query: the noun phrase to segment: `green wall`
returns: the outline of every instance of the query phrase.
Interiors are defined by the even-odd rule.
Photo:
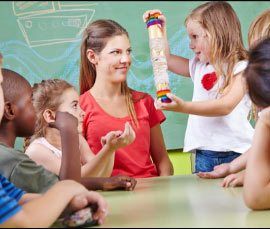
[[[169,157],[173,165],[174,169],[174,175],[185,175],[190,174],[192,173],[191,158],[191,153],[182,152],[181,150],[171,150],[167,153],[169,153]]]

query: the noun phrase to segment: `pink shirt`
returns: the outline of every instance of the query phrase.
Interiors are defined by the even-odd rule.
[[[150,95],[137,91],[133,91],[132,94],[133,98],[138,98],[143,97],[134,103],[136,113],[139,124],[139,128],[134,128],[136,135],[134,142],[123,148],[118,149],[115,153],[115,160],[112,175],[113,176],[120,174],[137,178],[142,177],[149,177],[158,176],[157,170],[155,164],[151,161],[150,142],[150,129],[156,125],[162,123],[166,118],[161,110],[157,110],[154,106],[154,100]],[[96,154],[99,152],[102,147],[100,140],[102,136],[105,136],[109,131],[118,130],[124,130],[125,123],[128,121],[132,123],[129,117],[120,118],[114,117],[105,112],[99,105],[89,91],[88,91],[80,96],[80,106],[85,112],[85,116],[83,124],[83,129],[84,135],[92,151]]]

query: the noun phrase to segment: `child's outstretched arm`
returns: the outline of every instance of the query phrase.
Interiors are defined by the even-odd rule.
[[[74,181],[69,180],[65,180],[57,183],[53,186],[43,195],[37,195],[31,196],[31,194],[24,194],[28,196],[26,197],[22,196],[22,197],[19,203],[22,205],[22,210],[20,211],[8,220],[1,225],[1,227],[27,227],[25,228],[33,227],[37,228],[42,227],[48,227],[53,224],[63,211],[72,201],[79,194],[80,199],[84,198],[84,203],[80,203],[80,209],[85,207],[92,202],[97,204],[99,209],[94,217],[101,223],[104,221],[105,215],[100,212],[107,212],[107,204],[103,198],[98,194],[93,194],[87,191],[83,186],[78,183]],[[73,205],[78,206],[75,199]]]
[[[161,30],[163,34],[165,50],[166,60],[167,60],[168,70],[169,70],[179,75],[190,77],[189,68],[189,60],[183,57],[171,54],[169,44],[167,37],[166,24],[166,17],[163,15],[161,11],[157,9],[152,9],[154,10],[149,10],[144,13],[143,16],[143,21],[146,22],[150,15],[152,15],[156,13],[159,13],[158,19],[160,19],[162,23]]]
[[[244,199],[247,206],[252,209],[270,209],[270,198],[269,200],[270,192],[270,170],[269,172],[270,164],[270,106],[261,111],[257,122],[255,127],[255,131],[252,145],[247,162],[245,174],[244,185]]]
[[[248,156],[249,154],[249,150],[243,154],[236,158],[232,161],[229,163],[225,163],[215,166],[213,171],[209,172],[200,172],[195,175],[199,176],[201,178],[214,179],[219,178],[223,178],[231,174],[237,173],[245,169],[247,161]]]
[[[221,97],[217,99],[204,101],[197,101],[189,102],[185,101],[178,97],[172,94],[166,94],[172,101],[171,103],[163,103],[159,100],[155,100],[155,107],[158,109],[178,112],[196,115],[212,117],[218,116],[222,116],[230,114],[235,107],[237,106],[244,96],[246,92],[245,83],[241,73],[236,76],[234,76],[234,80],[228,88],[227,92]]]
[[[101,142],[103,146],[101,150],[95,155],[94,155],[85,139],[80,135],[80,150],[83,157],[86,161],[82,168],[82,177],[92,176],[99,177],[103,176],[104,177],[109,177],[111,174],[113,169],[115,152],[118,148],[124,147],[130,144],[134,141],[135,137],[135,133],[130,124],[126,122],[124,131],[113,131],[109,132],[106,136],[102,137]]]
[[[110,176],[113,168],[115,154],[113,150],[106,147],[101,149],[97,155],[93,153],[84,137],[81,135],[79,136],[80,146],[81,160],[82,164],[81,171],[81,176],[84,177],[106,177]]]

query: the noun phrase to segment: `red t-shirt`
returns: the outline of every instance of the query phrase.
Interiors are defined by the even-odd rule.
[[[139,128],[134,128],[136,135],[134,142],[127,146],[116,150],[115,155],[115,160],[112,175],[113,176],[120,174],[137,178],[158,176],[157,170],[155,164],[151,161],[150,142],[150,129],[156,125],[162,123],[166,118],[162,111],[158,110],[154,107],[154,99],[148,94],[136,91],[132,91],[133,98],[141,98],[134,103],[134,107],[136,112],[139,125]],[[100,139],[110,131],[117,130],[124,130],[125,123],[128,121],[132,123],[129,117],[120,118],[114,117],[105,112],[96,101],[89,91],[88,91],[80,96],[80,106],[85,111],[85,115],[83,125],[83,133],[92,151],[96,154],[100,151],[102,147]]]

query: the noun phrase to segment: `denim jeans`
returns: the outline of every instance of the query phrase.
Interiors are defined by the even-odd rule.
[[[242,154],[231,151],[221,152],[221,151],[201,150],[196,150],[195,163],[195,173],[200,172],[198,171],[205,172],[209,172],[213,170],[215,166],[224,163],[228,163],[235,159],[236,158]]]

